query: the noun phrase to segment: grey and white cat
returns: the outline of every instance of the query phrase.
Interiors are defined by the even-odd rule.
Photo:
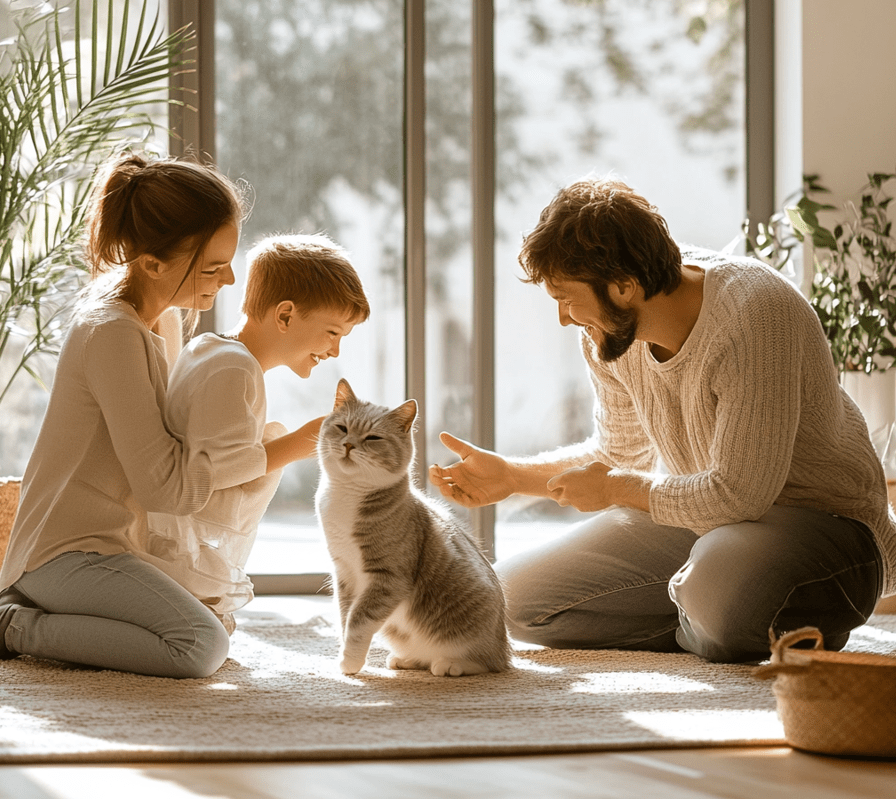
[[[339,381],[333,411],[323,421],[317,446],[322,478],[316,494],[316,508],[334,566],[334,590],[340,613],[342,643],[340,667],[344,674],[356,674],[365,664],[372,637],[379,631],[390,647],[389,669],[428,669],[436,676],[460,676],[507,669],[510,661],[503,592],[494,570],[461,525],[440,502],[429,498],[414,486],[410,468],[414,452],[412,430],[418,407],[413,399],[392,410],[358,399],[345,379]]]

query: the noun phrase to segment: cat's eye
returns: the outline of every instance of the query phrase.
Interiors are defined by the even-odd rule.
[[[366,442],[367,441],[382,440],[382,437],[378,435],[370,434],[365,437]]]
[[[335,426],[337,430],[344,434],[347,433],[347,429],[345,425],[339,424],[335,425]]]

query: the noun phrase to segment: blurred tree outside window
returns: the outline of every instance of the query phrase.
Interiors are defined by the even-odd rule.
[[[733,238],[744,215],[744,10],[742,0],[710,0],[694,3],[648,0],[497,0],[495,6],[496,206],[496,422],[498,451],[525,455],[583,439],[591,432],[592,397],[574,333],[557,325],[556,310],[543,291],[521,283],[516,256],[522,235],[534,225],[541,209],[561,185],[587,173],[617,173],[657,205],[677,238],[719,248]],[[255,208],[243,231],[242,249],[272,231],[326,232],[349,249],[372,300],[372,317],[344,341],[341,358],[318,366],[306,382],[278,369],[268,374],[269,414],[291,426],[329,410],[337,377],[347,376],[359,395],[381,404],[396,405],[404,399],[403,160],[403,3],[396,0],[221,0],[216,5],[217,157],[230,176],[247,178],[256,191]],[[425,433],[429,460],[452,460],[437,439],[442,429],[467,437],[472,430],[471,107],[471,5],[430,0],[426,4],[426,188],[427,329]],[[308,462],[288,468],[249,566],[258,571],[327,571],[326,555],[312,515],[317,463]],[[499,507],[496,537],[499,558],[561,528],[572,516],[547,502],[512,500]],[[219,326],[238,319],[239,290],[219,294]]]

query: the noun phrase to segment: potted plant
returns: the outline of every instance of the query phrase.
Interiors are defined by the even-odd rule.
[[[150,115],[152,107],[169,102],[169,76],[186,63],[183,55],[193,35],[185,29],[168,34],[158,16],[158,0],[132,4],[127,0],[94,1],[83,9],[79,0],[70,8],[44,3],[14,3],[8,16],[15,34],[0,43],[0,413],[14,383],[42,377],[35,366],[41,358],[54,358],[64,336],[66,316],[85,271],[80,249],[85,201],[96,165],[116,148],[144,145],[155,125]],[[0,478],[0,561],[3,555],[18,501],[20,478]]]
[[[884,461],[893,498],[896,487],[896,433],[893,426],[896,415],[896,378],[892,369],[896,361],[896,246],[889,206],[893,198],[889,191],[896,181],[896,173],[871,173],[859,194],[859,202],[850,201],[838,208],[821,200],[829,192],[816,175],[805,176],[803,190],[797,201],[772,217],[766,225],[759,225],[756,239],[751,239],[744,224],[748,253],[785,272],[791,271],[794,248],[805,242],[813,260],[809,298],[827,336],[835,363],[841,371],[841,383],[865,414],[876,450]],[[833,219],[828,228],[823,220]]]

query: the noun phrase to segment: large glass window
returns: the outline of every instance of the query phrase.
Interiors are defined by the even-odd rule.
[[[738,233],[745,209],[745,0],[686,3],[645,0],[495,0],[493,25],[495,142],[494,417],[496,448],[506,454],[530,454],[581,440],[591,432],[591,395],[574,331],[558,325],[555,306],[540,288],[523,284],[516,258],[522,235],[533,227],[540,211],[560,186],[585,174],[615,173],[657,205],[677,239],[721,248]],[[214,10],[214,30],[201,52],[213,52],[215,159],[225,173],[250,182],[256,195],[235,262],[237,285],[220,293],[213,328],[224,331],[238,320],[245,251],[261,236],[274,232],[326,232],[348,249],[371,299],[372,317],[345,339],[339,359],[320,364],[306,381],[281,368],[267,374],[269,416],[293,428],[329,410],[338,378],[346,375],[359,395],[385,405],[406,399],[406,323],[411,309],[405,275],[405,45],[406,3],[401,0],[220,0],[182,7]],[[425,0],[425,404],[421,421],[428,461],[453,461],[437,438],[441,429],[469,439],[474,427],[474,327],[472,129],[476,88],[473,75],[472,2]],[[248,569],[255,574],[326,573],[330,566],[312,509],[318,464],[312,460],[288,467],[259,534]],[[576,515],[545,501],[512,499],[497,508],[495,552],[504,557],[558,530]],[[5,400],[0,439],[0,473],[22,474],[42,415],[44,392],[29,379],[20,381],[16,400]]]
[[[699,6],[643,0],[497,0],[494,15],[495,159],[495,426],[498,451],[527,455],[584,439],[591,432],[591,395],[574,331],[557,325],[555,306],[542,290],[522,283],[516,257],[520,241],[559,186],[582,175],[615,173],[657,204],[678,239],[721,248],[737,234],[745,213],[744,10],[740,0],[724,0]],[[245,176],[256,192],[254,212],[244,228],[242,251],[260,236],[273,231],[325,231],[348,248],[371,296],[373,315],[346,340],[339,360],[319,366],[307,381],[275,370],[267,376],[270,415],[292,427],[328,410],[337,377],[347,376],[361,396],[388,405],[405,399],[404,169],[404,3],[393,0],[321,0],[309,2],[218,0],[215,29],[217,161],[232,177]],[[470,438],[473,426],[473,314],[471,157],[472,73],[471,5],[450,0],[427,0],[425,7],[426,200],[425,408],[422,420],[428,460],[452,460],[437,439],[441,429]],[[264,523],[249,567],[255,574],[329,570],[325,550],[312,513],[317,465],[310,461],[289,468]],[[518,499],[497,508],[496,555],[508,555],[561,528],[576,515],[547,501]],[[238,319],[239,291],[219,294],[217,326],[223,329]]]
[[[495,51],[497,139],[496,266],[496,446],[504,454],[533,454],[586,439],[592,429],[592,395],[578,347],[578,330],[558,325],[556,304],[541,289],[520,282],[523,273],[516,260],[522,235],[534,227],[540,212],[559,187],[582,176],[614,174],[659,207],[675,239],[721,249],[736,236],[745,213],[744,8],[740,1],[693,4],[632,0],[573,2],[566,0],[498,0],[495,5]],[[496,556],[504,557],[564,527],[579,514],[549,501],[513,497],[497,508]]]

